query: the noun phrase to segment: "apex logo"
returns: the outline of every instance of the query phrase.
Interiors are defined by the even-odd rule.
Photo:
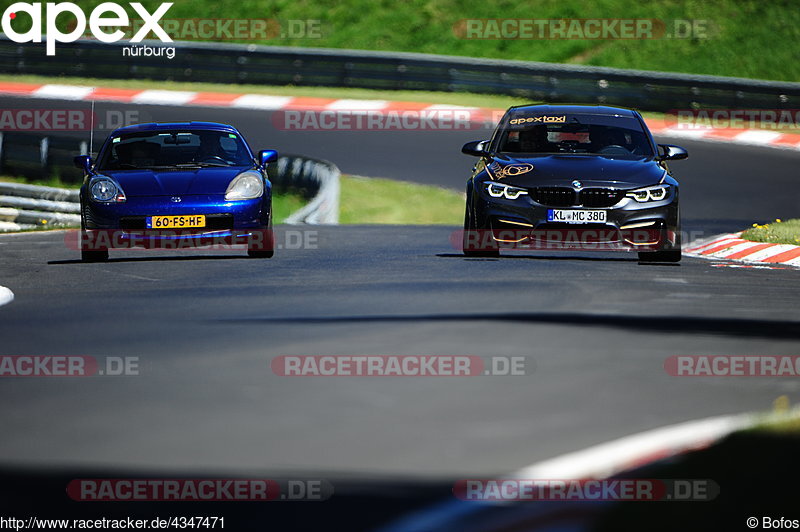
[[[47,44],[46,48],[48,57],[55,55],[57,42],[66,43],[74,42],[84,34],[88,19],[82,8],[71,2],[52,3],[47,2],[45,20],[46,24],[45,35]],[[2,31],[13,41],[19,43],[42,42],[42,3],[17,2],[10,5],[2,15]],[[93,36],[100,41],[107,43],[116,42],[124,37],[124,32],[119,30],[109,33],[103,28],[116,28],[130,26],[130,20],[127,12],[121,5],[111,2],[105,2],[94,8],[88,18],[89,28]],[[144,23],[136,34],[132,37],[130,42],[140,42],[151,31],[163,42],[172,42],[172,40],[159,23],[174,3],[162,3],[152,15],[139,3],[133,2],[129,4],[142,19]],[[33,21],[32,28],[23,34],[12,29],[12,21],[18,18],[19,13],[27,13]],[[71,14],[77,22],[74,28],[66,34],[57,28],[58,16]]]

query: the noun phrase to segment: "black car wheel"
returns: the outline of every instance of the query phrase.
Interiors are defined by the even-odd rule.
[[[468,193],[467,204],[465,212],[464,229],[462,243],[463,254],[468,257],[474,257],[499,258],[499,250],[496,243],[491,237],[491,229],[487,227],[478,228],[471,215],[469,206],[472,201]]]
[[[272,258],[274,255],[274,236],[272,220],[272,213],[270,213],[269,218],[268,225],[261,242],[249,245],[248,250],[248,256],[251,258]]]
[[[83,248],[85,242],[89,241],[85,232],[86,225],[83,215],[81,218],[81,231],[79,237],[80,239],[79,244],[81,247],[81,258],[82,262],[103,262],[107,261],[109,257],[109,253],[108,249],[92,250]],[[82,212],[85,212],[85,208],[82,207]]]
[[[258,250],[248,249],[248,256],[251,258],[272,258],[274,255],[274,250]]]
[[[81,260],[84,262],[106,262],[109,258],[109,254],[108,250],[81,250]]]
[[[643,252],[638,253],[639,260],[642,262],[680,262],[682,256],[680,250],[664,250],[666,251]]]

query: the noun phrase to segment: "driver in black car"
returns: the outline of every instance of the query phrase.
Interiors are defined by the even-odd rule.
[[[590,140],[593,153],[600,153],[606,148],[613,146],[622,148],[629,152],[630,146],[628,141],[624,132],[617,128],[603,127],[595,127],[590,130]]]

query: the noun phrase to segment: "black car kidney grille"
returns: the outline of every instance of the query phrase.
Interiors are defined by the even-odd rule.
[[[580,204],[586,207],[610,207],[618,203],[623,198],[625,193],[619,190],[603,188],[588,188],[580,191]]]
[[[576,204],[576,193],[572,188],[560,187],[537,187],[529,190],[529,194],[534,201],[543,205],[555,207],[568,207]]]

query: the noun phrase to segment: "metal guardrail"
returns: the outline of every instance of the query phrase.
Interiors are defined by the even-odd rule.
[[[340,170],[331,162],[294,155],[279,156],[276,174],[271,176],[274,192],[289,190],[299,192],[309,199],[309,203],[286,219],[287,224],[338,224]],[[0,182],[0,232],[16,231],[39,228],[60,227],[74,227],[80,225],[79,190]],[[39,169],[33,174],[39,177]]]
[[[83,175],[72,163],[74,156],[87,153],[87,143],[75,137],[62,137],[20,133],[0,133],[0,173],[5,175],[22,176],[35,179],[45,179],[56,176],[67,182],[79,182]],[[0,232],[49,227],[65,227],[80,225],[78,190],[35,186],[13,183],[0,183]]]
[[[291,190],[305,190],[314,191],[309,203],[288,217],[285,223],[294,224],[338,224],[339,214],[340,179],[341,173],[336,165],[328,161],[313,159],[301,156],[281,156],[278,161],[278,183]]]
[[[142,45],[158,48],[174,47],[177,53],[172,61],[162,57],[122,57],[122,49],[131,44],[123,41],[109,44],[88,40],[60,44],[56,56],[46,57],[43,43],[19,45],[0,35],[0,71],[8,73],[127,79],[141,78],[159,80],[280,85],[301,85],[505,94],[546,102],[601,103],[655,111],[698,108],[800,108],[800,83],[775,82],[746,79],[532,62],[483,59],[437,55],[310,48],[277,47],[221,43],[142,41]]]
[[[75,155],[88,154],[88,142],[78,137],[46,135],[30,133],[0,132],[0,174],[9,175],[18,175],[36,179],[46,179],[52,177],[58,177],[67,182],[80,182],[83,177],[82,171],[73,166],[73,159]]]
[[[0,232],[7,231],[16,231],[41,227],[61,227],[76,226],[80,224],[80,215],[79,194],[77,190],[36,186],[13,183],[0,183]]]

